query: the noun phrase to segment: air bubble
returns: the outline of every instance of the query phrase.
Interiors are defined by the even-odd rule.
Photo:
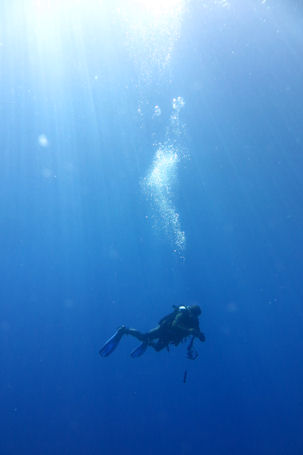
[[[152,116],[157,117],[158,117],[160,116],[162,112],[160,107],[157,105],[155,106],[154,107],[154,115]]]
[[[47,147],[49,146],[49,142],[47,136],[44,134],[42,134],[38,136],[38,142],[41,147]]]

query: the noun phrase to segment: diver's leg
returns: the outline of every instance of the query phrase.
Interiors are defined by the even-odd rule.
[[[160,325],[159,325],[153,329],[150,330],[147,334],[149,342],[149,345],[154,348],[157,352],[168,346],[167,338],[165,333]],[[153,341],[151,340],[156,340],[157,338],[157,341]]]
[[[129,335],[131,335],[139,340],[145,342],[143,341],[148,341],[149,337],[148,338],[148,333],[143,333],[135,329],[131,328],[125,328],[124,334]]]
[[[149,341],[160,337],[161,333],[161,328],[162,327],[158,326],[145,333],[143,333],[135,329],[131,328],[130,329],[126,328],[125,329],[124,333],[133,336],[141,341]]]
[[[155,351],[158,352],[168,346],[167,342],[164,340],[159,339],[157,342],[150,342],[149,345],[154,348]]]
[[[153,340],[161,337],[162,333],[162,329],[160,325],[158,325],[158,326],[150,330],[146,335],[147,335],[149,340]]]

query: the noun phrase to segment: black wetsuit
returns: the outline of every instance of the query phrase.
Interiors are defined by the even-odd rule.
[[[200,330],[198,316],[193,313],[190,308],[180,307],[173,312],[161,319],[158,326],[145,333],[143,333],[135,329],[125,329],[125,333],[133,336],[143,342],[147,342],[151,346],[157,351],[159,351],[166,347],[168,350],[169,344],[177,345],[187,337],[191,335],[200,339],[200,341],[205,341],[205,336]]]

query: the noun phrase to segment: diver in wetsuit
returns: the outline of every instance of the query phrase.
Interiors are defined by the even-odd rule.
[[[192,359],[196,358],[197,354],[193,349],[193,341],[195,337],[201,341],[205,341],[205,335],[200,331],[199,324],[199,317],[201,313],[201,308],[197,305],[175,307],[175,310],[160,320],[158,326],[148,332],[144,333],[134,329],[121,326],[109,340],[104,345],[99,352],[101,356],[105,357],[112,353],[120,341],[123,335],[132,335],[143,343],[131,353],[132,357],[137,357],[143,354],[148,346],[153,347],[157,352],[165,348],[169,349],[169,345],[172,344],[176,346],[186,338],[192,335],[192,339],[188,347],[188,357]]]

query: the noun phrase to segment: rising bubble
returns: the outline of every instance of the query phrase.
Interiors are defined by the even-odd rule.
[[[44,134],[40,134],[38,138],[38,142],[41,147],[48,147],[49,143],[47,136]]]
[[[154,107],[154,112],[153,116],[155,117],[159,117],[160,116],[162,112],[160,107],[157,105],[155,106]]]

